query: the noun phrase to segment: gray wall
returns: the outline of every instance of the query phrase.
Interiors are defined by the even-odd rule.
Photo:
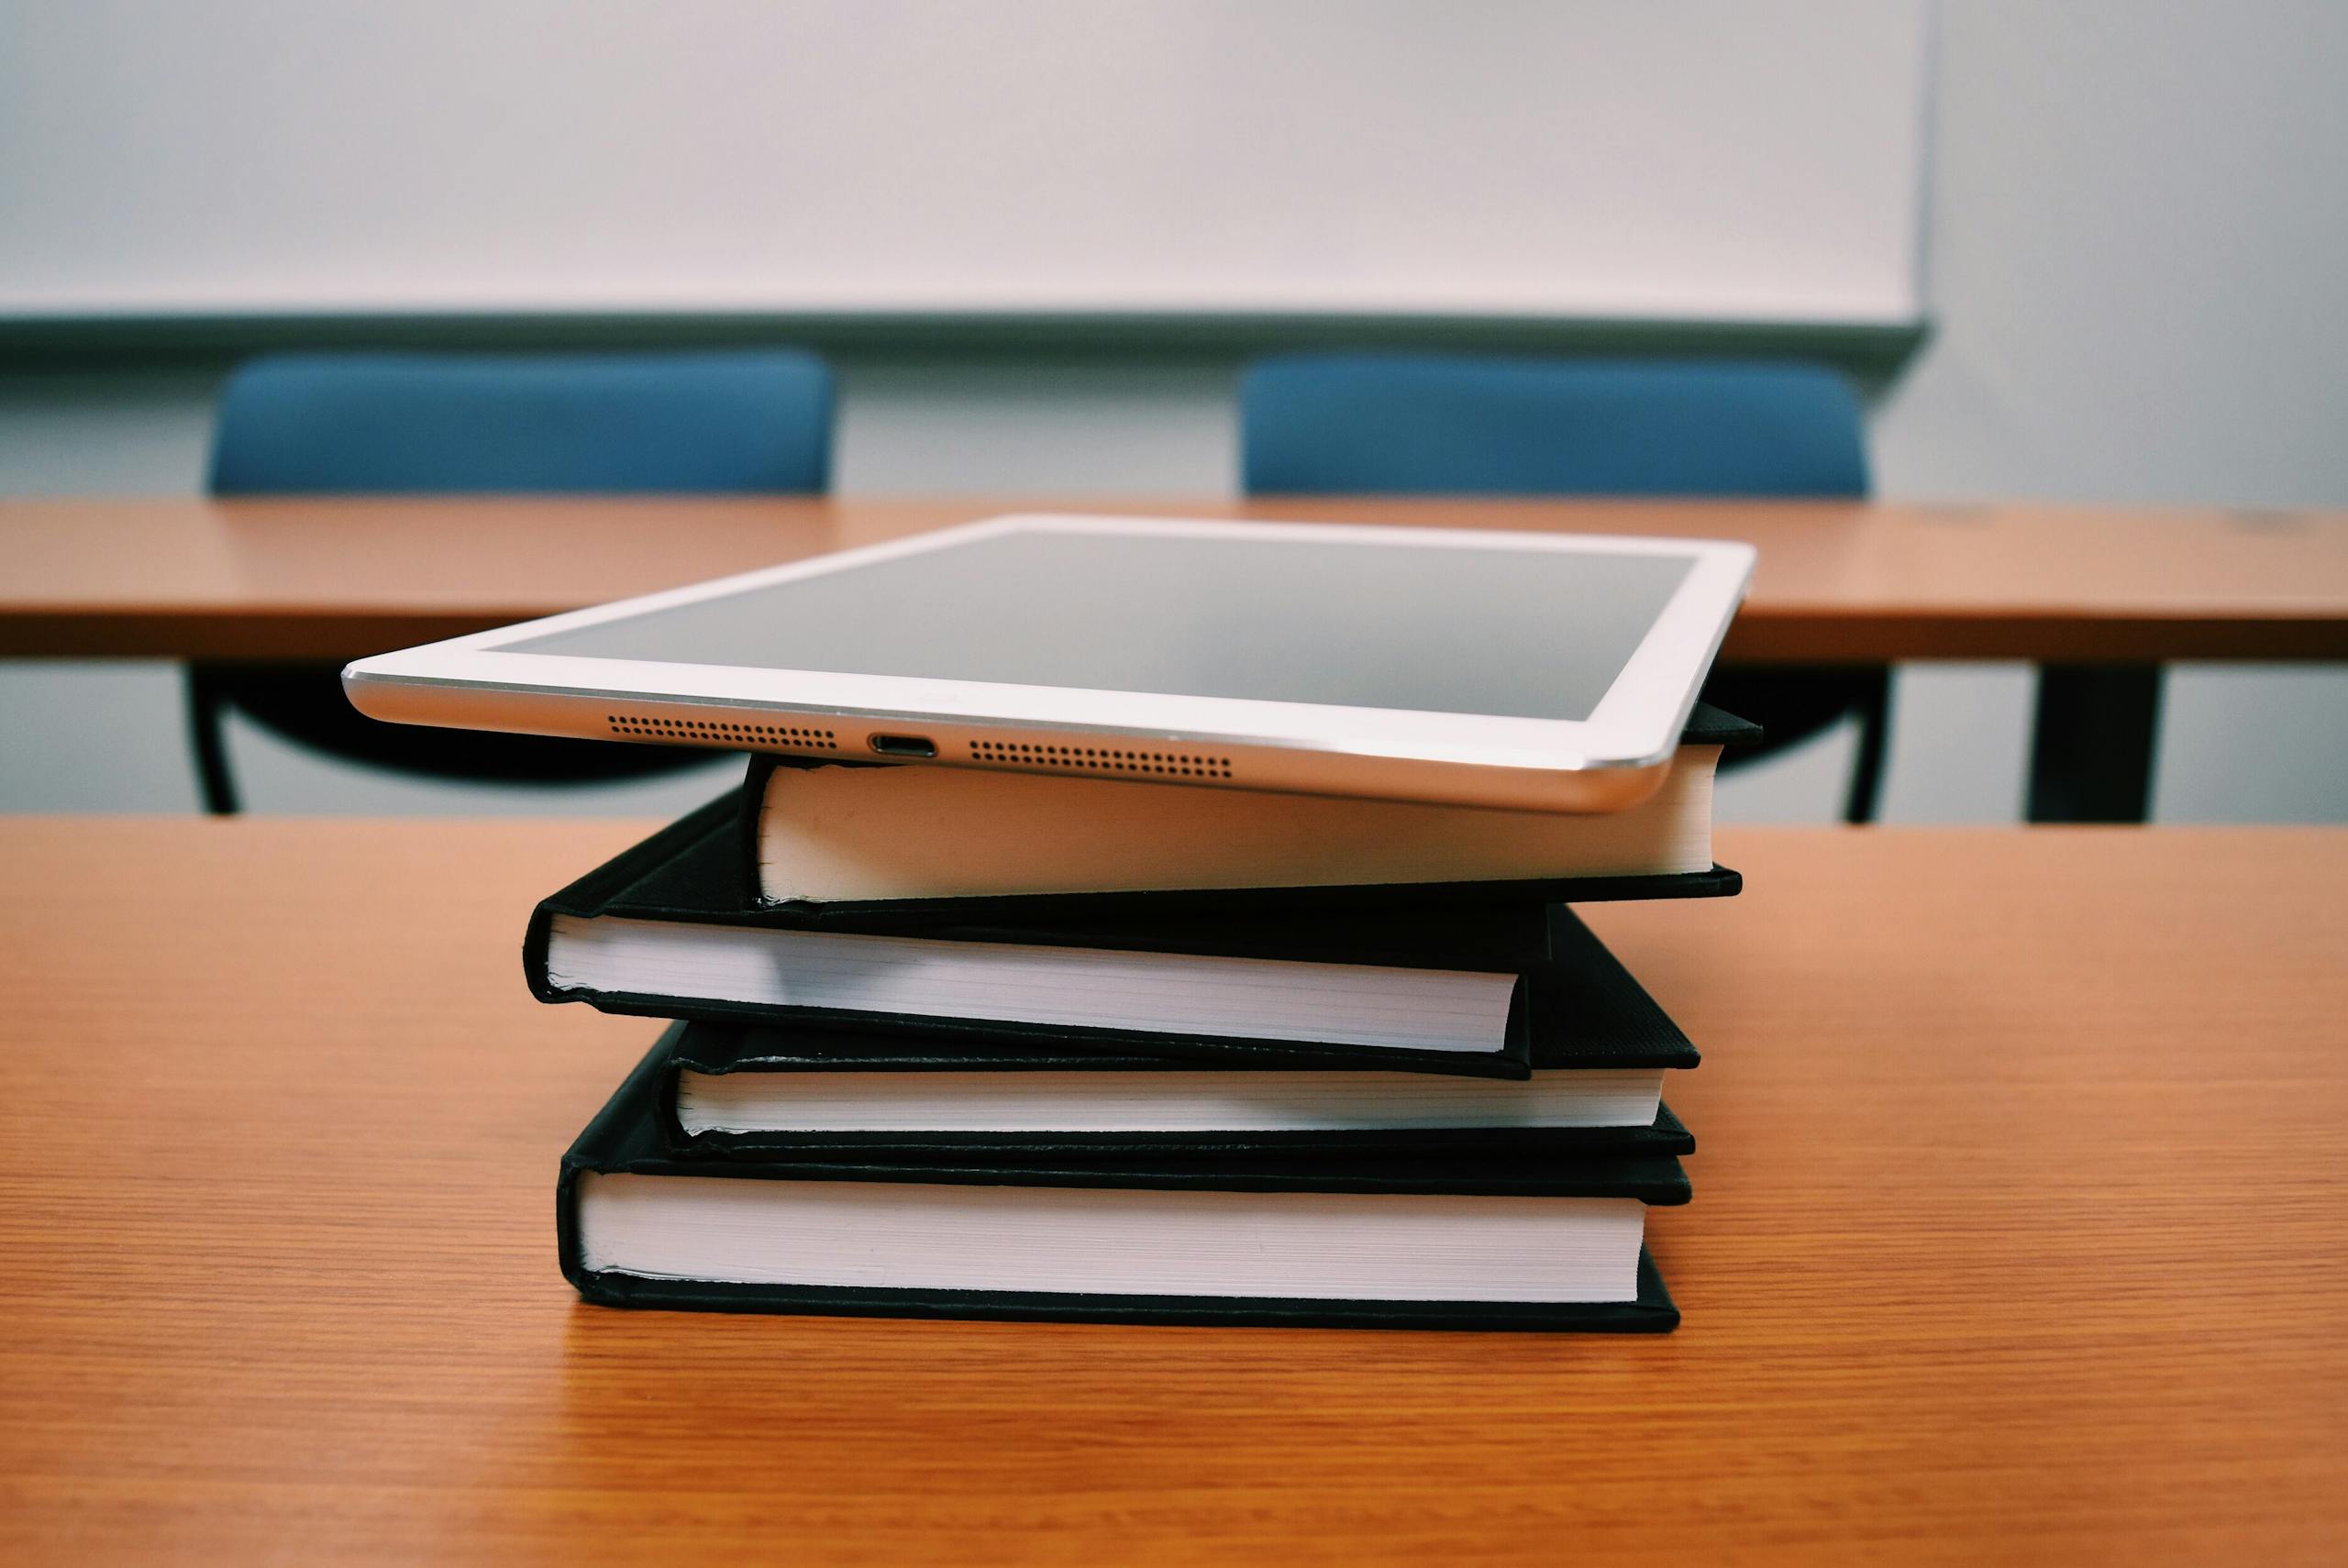
[[[1927,292],[1939,330],[1930,347],[1877,403],[1871,431],[1880,491],[1889,497],[2348,506],[2348,204],[2338,198],[2348,140],[2348,9],[2311,0],[2180,4],[1952,0],[1943,7],[1931,180]],[[843,491],[1209,494],[1230,490],[1235,467],[1229,361],[1019,359],[855,359],[844,364],[838,474]],[[2162,820],[2348,820],[2348,671],[2186,667],[2173,676],[2154,812]],[[0,668],[0,809],[185,810],[193,801],[167,668],[136,665]],[[214,373],[130,370],[0,375],[0,492],[190,492],[198,485]],[[2032,677],[2021,668],[1938,666],[1903,669],[1886,804],[1891,820],[2003,821],[2019,812]],[[714,789],[715,773],[662,787],[568,792],[487,792],[360,778],[240,731],[234,741],[254,809],[285,811],[664,811]],[[1722,812],[1733,819],[1822,820],[1832,813],[1849,740],[1839,734],[1727,786]]]

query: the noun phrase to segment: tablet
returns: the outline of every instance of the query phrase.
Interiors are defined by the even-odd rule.
[[[1635,805],[1661,784],[1685,719],[1749,580],[1755,552],[1738,543],[1310,524],[1015,515],[820,558],[361,660],[344,671],[345,690],[361,712],[395,722],[810,756],[1546,810],[1606,811]]]

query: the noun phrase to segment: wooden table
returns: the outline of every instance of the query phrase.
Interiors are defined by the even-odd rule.
[[[1739,900],[1596,908],[1593,921],[1706,1052],[1670,1094],[1699,1136],[1693,1206],[1656,1215],[1653,1244],[1687,1320],[1663,1339],[933,1323],[625,1313],[580,1305],[556,1274],[550,1204],[556,1157],[655,1027],[526,999],[515,953],[529,901],[634,836],[642,823],[15,819],[0,822],[0,1561],[93,1565],[122,1561],[875,1562],[1371,1562],[2337,1561],[2348,1534],[2348,833],[2333,830],[1742,831],[1722,834],[1751,890]]]
[[[1350,497],[1270,501],[980,498],[932,500],[739,499],[0,500],[0,655],[339,660],[1004,512],[1047,510],[1718,536],[1749,540],[1761,550],[1754,593],[1732,632],[1726,656],[1744,662],[1820,664],[1961,658],[2081,662],[2348,658],[2348,513],[1709,502],[1440,501]]]
[[[1747,664],[1867,665],[1918,659],[2023,659],[2046,665],[2035,745],[2033,817],[2140,818],[2148,797],[2162,661],[2183,659],[2348,659],[2348,513],[1711,502],[1581,502],[1334,497],[1288,500],[530,500],[0,501],[0,656],[342,660],[591,603],[1008,511],[1042,509],[1724,536],[1752,541],[1761,552],[1754,591],[1722,656]]]

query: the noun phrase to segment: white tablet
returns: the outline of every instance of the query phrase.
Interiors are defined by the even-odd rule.
[[[395,722],[849,758],[1563,811],[1605,811],[1637,804],[1660,783],[1693,701],[1749,581],[1755,552],[1739,543],[1323,525],[1010,516],[589,609],[352,663],[343,681],[359,710]]]

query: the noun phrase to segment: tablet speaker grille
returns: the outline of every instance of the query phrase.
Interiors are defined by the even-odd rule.
[[[807,726],[724,721],[683,720],[640,714],[607,713],[607,722],[614,735],[632,739],[675,744],[696,744],[736,748],[752,748],[763,745],[787,747],[797,750],[837,750],[836,737],[833,731]]]
[[[1099,776],[1144,776],[1172,779],[1230,780],[1234,776],[1228,757],[1161,751],[1148,751],[1090,746],[976,741],[970,743],[969,753],[974,761],[1000,766],[1080,772]]]

